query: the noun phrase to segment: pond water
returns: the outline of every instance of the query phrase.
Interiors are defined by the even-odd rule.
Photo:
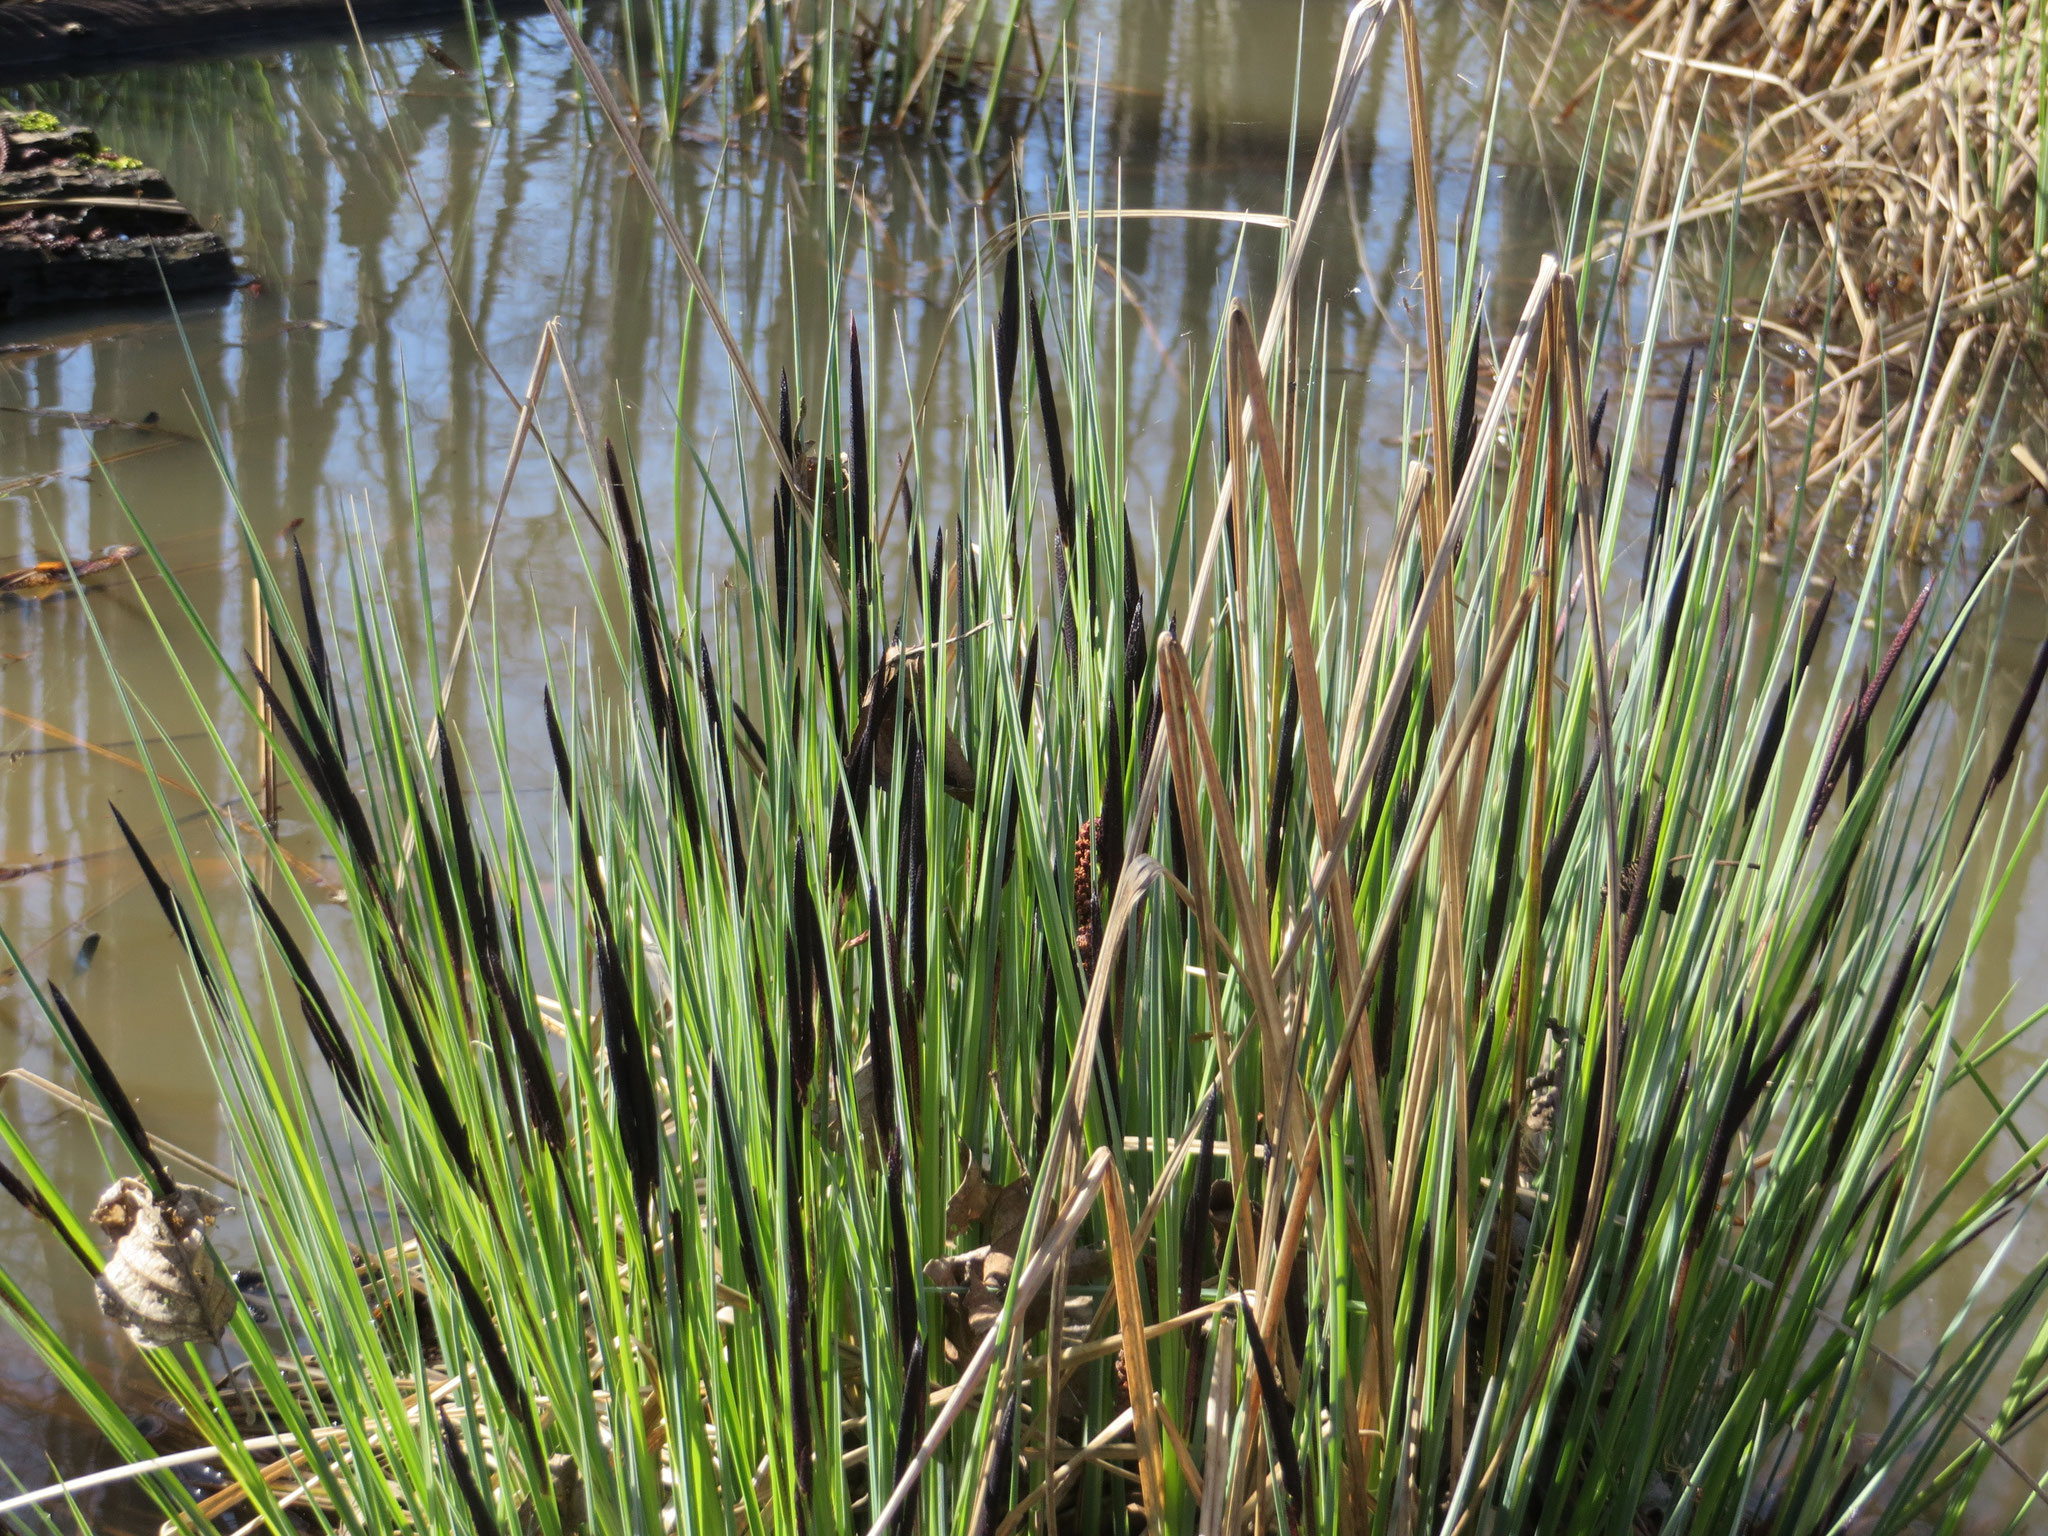
[[[593,489],[578,417],[632,451],[651,514],[684,581],[713,604],[735,577],[735,537],[760,545],[768,479],[747,438],[736,442],[730,377],[702,329],[684,352],[685,288],[654,217],[586,103],[553,23],[542,17],[471,35],[306,46],[280,55],[136,71],[45,91],[37,98],[153,166],[241,253],[251,282],[177,316],[141,308],[7,328],[0,350],[0,568],[129,540],[138,518],[218,636],[247,638],[250,565],[233,517],[237,498],[265,558],[287,573],[294,535],[316,572],[336,573],[351,541],[383,554],[392,620],[418,651],[441,646],[506,484],[486,619],[518,722],[536,707],[541,664],[591,623],[574,526],[537,454],[504,481],[521,392],[550,321],[560,349],[537,419],[586,497]],[[1076,108],[1034,118],[1003,181],[946,143],[884,138],[836,166],[848,254],[835,258],[800,145],[751,129],[727,143],[705,115],[656,162],[762,380],[786,366],[815,378],[821,358],[803,350],[838,260],[875,372],[883,444],[907,440],[909,400],[927,385],[921,473],[943,495],[947,440],[973,385],[957,346],[931,369],[965,265],[1013,206],[1046,207],[1061,134],[1092,156],[1101,203],[1280,212],[1320,125],[1342,9],[1265,0],[1108,0],[1080,7],[1070,56]],[[135,722],[191,759],[156,748],[157,786],[173,815],[194,815],[229,791],[203,736],[210,720],[249,770],[256,752],[227,681],[204,671],[188,696],[149,618],[163,586],[115,579],[84,599],[0,602],[0,922],[30,967],[71,994],[157,1135],[205,1159],[232,1162],[168,931],[118,837],[110,802],[148,833],[161,819],[133,742]],[[1419,340],[1407,115],[1397,46],[1379,49],[1308,268],[1330,299],[1328,347],[1349,380],[1351,471],[1375,529],[1390,510],[1405,358]],[[1228,295],[1266,292],[1275,258],[1271,231],[1161,219],[1123,227],[1120,349],[1130,505],[1148,563],[1152,519],[1169,515],[1191,406]],[[1466,203],[1500,19],[1489,7],[1425,7],[1435,167],[1447,209]],[[153,1412],[155,1384],[57,1246],[9,1203],[0,1208],[0,1251],[139,1415]],[[0,1464],[26,1485],[94,1464],[101,1442],[26,1348],[0,1332]],[[1503,332],[1538,253],[1554,247],[1572,176],[1505,152],[1492,169],[1480,239]],[[2048,995],[2048,865],[2029,863],[1971,984],[1980,1016]],[[15,1079],[0,1097],[79,1207],[88,1208],[110,1173],[81,1117]],[[13,974],[0,984],[0,1067],[70,1081],[61,1054]],[[2015,604],[2004,649],[1964,655],[1952,674],[1966,688],[1991,672],[1994,719],[2011,705],[2044,616],[2031,596]],[[515,784],[549,793],[539,731],[513,730]],[[85,1507],[99,1529],[151,1522],[117,1499]],[[2011,1051],[1991,1079],[2009,1092],[2030,1064]],[[457,689],[453,720],[481,724],[473,690]],[[704,467],[677,461],[678,421]],[[199,879],[227,877],[225,857],[198,863]],[[319,850],[301,832],[289,842],[316,869]],[[2048,1132],[2047,1107],[2022,1122],[2029,1138]],[[2020,790],[2039,793],[2038,753]]]

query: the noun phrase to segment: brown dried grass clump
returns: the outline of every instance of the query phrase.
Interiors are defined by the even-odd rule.
[[[1742,209],[1752,250],[1767,257],[1776,234],[1788,236],[1765,299],[1734,295],[1776,359],[1804,377],[1779,394],[1774,446],[1814,448],[1814,464],[1879,465],[1884,444],[1906,452],[1905,385],[1932,344],[1936,378],[1994,376],[2038,330],[2040,253],[2048,221],[2037,160],[2047,15],[2029,0],[1652,0],[1616,7],[1627,30],[1611,57],[1624,65],[1619,100],[1638,131],[1639,174],[1627,227],[1609,242],[1626,258],[1642,240]],[[1613,72],[1581,83],[1563,111],[1615,89]]]

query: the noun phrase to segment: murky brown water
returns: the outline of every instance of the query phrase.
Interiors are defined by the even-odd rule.
[[[752,540],[767,478],[735,443],[728,378],[705,336],[683,357],[684,290],[653,216],[580,103],[566,55],[543,18],[486,39],[480,83],[448,73],[413,40],[135,72],[54,92],[56,104],[154,166],[243,253],[252,284],[179,318],[139,309],[6,330],[0,360],[0,569],[131,538],[124,498],[221,637],[246,636],[249,570],[203,420],[210,410],[235,492],[280,571],[294,530],[317,568],[335,571],[350,540],[382,553],[394,621],[424,656],[430,603],[441,648],[500,489],[521,390],[549,319],[592,428],[633,446],[650,509],[672,508],[676,566],[713,602],[734,570],[733,527]],[[89,598],[0,604],[0,915],[31,966],[70,991],[158,1134],[203,1157],[231,1161],[168,933],[114,830],[110,801],[143,828],[159,822],[102,649],[117,662],[147,727],[205,764],[208,718],[252,766],[253,748],[224,682],[187,698],[125,578]],[[1101,0],[1082,6],[1073,71],[1104,86],[1077,109],[1073,139],[1091,148],[1104,203],[1279,211],[1293,151],[1305,162],[1322,112],[1342,10],[1258,0]],[[922,388],[965,262],[1013,205],[1046,206],[1055,130],[1044,117],[1029,130],[1013,184],[988,192],[956,147],[889,141],[840,166],[853,236],[843,272],[877,371],[882,442],[905,441],[911,386]],[[1401,256],[1415,241],[1398,51],[1381,47],[1317,247],[1334,359],[1352,378],[1351,472],[1375,515],[1392,489],[1404,350],[1420,340]],[[688,227],[711,226],[706,257],[763,380],[787,364],[809,378],[832,253],[814,218],[824,198],[791,145],[751,133],[730,144],[682,144],[660,164]],[[1170,515],[1189,404],[1226,294],[1260,289],[1273,264],[1272,235],[1201,222],[1125,226],[1121,350],[1131,509],[1149,560],[1151,519]],[[580,622],[581,561],[546,468],[531,455],[513,481],[492,573],[496,644],[516,720],[534,705],[543,654],[561,655]],[[1493,13],[1446,4],[1426,9],[1439,178],[1446,208],[1465,201],[1491,61]],[[99,1441],[12,1333],[0,1335],[0,1465],[25,1484],[93,1463]],[[9,1203],[0,1212],[7,1261],[103,1374],[147,1413],[154,1380],[97,1313],[71,1262]],[[2048,863],[2029,861],[1971,984],[1977,1015],[2019,1015],[2048,988]],[[1496,165],[1483,232],[1484,261],[1501,274],[1496,324],[1510,322],[1515,277],[1556,241],[1551,187],[1527,160]],[[109,1177],[86,1126],[17,1081],[0,1087],[0,1103],[84,1207]],[[2017,601],[2004,651],[1959,657],[1952,679],[1989,682],[1994,719],[2009,707],[2044,615]],[[0,988],[0,1064],[69,1081],[61,1054],[13,981]],[[955,351],[932,376],[920,477],[943,506],[947,439],[973,387]],[[590,483],[561,374],[550,376],[539,420],[580,485]],[[197,813],[227,787],[157,751],[172,813]],[[542,794],[549,779],[536,732],[513,732],[515,778]],[[1995,1064],[1994,1089],[2016,1090],[2040,1049],[2026,1041]],[[704,468],[676,456],[677,420]],[[2029,1138],[2048,1132],[2047,1106],[2023,1120]],[[473,61],[466,32],[437,44]],[[226,857],[200,861],[200,878],[222,878]],[[423,509],[424,550],[412,544],[413,503]],[[458,726],[475,695],[457,690]]]

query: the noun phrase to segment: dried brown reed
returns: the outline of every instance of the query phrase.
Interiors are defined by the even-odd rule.
[[[1778,376],[1762,428],[1789,498],[1840,487],[1859,505],[1873,503],[1897,466],[1908,466],[1907,495],[1924,502],[1930,474],[1946,466],[1957,419],[1975,422],[1986,406],[1981,380],[2002,381],[2030,335],[2048,207],[2038,169],[2043,67],[2048,58],[2048,13],[2028,0],[1911,0],[1810,5],[1793,0],[1626,0],[1614,8],[1624,29],[1608,68],[1560,91],[1554,65],[1537,88],[1565,119],[1600,94],[1616,99],[1635,128],[1635,179],[1624,226],[1609,235],[1606,251],[1628,260],[1658,235],[1741,210],[1745,245],[1769,282],[1734,281],[1734,311]],[[2023,497],[2031,484],[1998,452],[1992,501]],[[1933,388],[1915,419],[1912,382],[1927,359]],[[1703,273],[1706,303],[1719,304],[1724,272]],[[1909,545],[1934,531],[1909,522]],[[1780,506],[1798,523],[1813,509]]]

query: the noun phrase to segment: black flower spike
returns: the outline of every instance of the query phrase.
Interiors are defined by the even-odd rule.
[[[1006,1399],[997,1421],[996,1431],[991,1443],[987,1472],[973,1536],[993,1536],[1010,1511],[1014,1473],[1014,1447],[1019,1398],[1014,1393]]]
[[[438,1407],[438,1417],[446,1460],[464,1508],[475,1531],[482,1536],[500,1536],[501,1530],[491,1505],[478,1483],[466,1451],[445,1406]]]
[[[1019,349],[1020,301],[1022,257],[1021,244],[1013,244],[1005,263],[1003,284],[995,332],[995,354],[999,439],[1007,497],[1013,494],[1016,476],[1016,445],[1012,410]]]
[[[1752,1107],[1760,1101],[1770,1082],[1818,1010],[1822,999],[1821,988],[1815,987],[1802,1001],[1763,1058],[1757,1065],[1744,1091]]]
[[[1361,825],[1361,843],[1368,849],[1377,838],[1380,822],[1392,792],[1404,740],[1407,735],[1417,695],[1426,691],[1428,684],[1426,676],[1419,671],[1399,700],[1391,728],[1373,768],[1370,809]]]
[[[1305,1502],[1305,1487],[1298,1449],[1293,1436],[1293,1407],[1281,1393],[1280,1384],[1260,1329],[1250,1307],[1240,1302],[1243,1330],[1260,1388],[1268,1441],[1280,1468],[1283,1486],[1289,1500],[1291,1528],[1300,1529]]]
[[[896,1067],[902,1081],[906,1105],[914,1123],[920,1115],[922,1079],[921,1013],[929,961],[927,917],[927,854],[924,789],[926,770],[923,734],[912,727],[907,732],[908,763],[904,781],[904,808],[899,822],[897,912],[887,959],[887,971],[892,990]]]
[[[1745,796],[1744,820],[1753,819],[1781,749],[1791,702],[1808,668],[1824,628],[1835,594],[1835,584],[1830,580],[1803,631],[1794,667],[1775,695],[1750,776]]]
[[[507,1353],[502,1336],[479,1287],[449,1244],[429,1232],[425,1237],[450,1275],[458,1303],[475,1337],[482,1360],[500,1398],[517,1423],[534,1465],[542,1464],[539,1427],[532,1400]]]
[[[1074,486],[1069,478],[1063,434],[1057,409],[1056,386],[1045,343],[1037,301],[1032,300],[1027,310],[1041,426],[1046,448],[1060,547],[1071,559],[1075,551],[1077,534]]]
[[[1289,668],[1275,747],[1276,760],[1268,810],[1263,871],[1269,906],[1277,901],[1281,861],[1287,817],[1290,809],[1294,776],[1299,707],[1298,674]]]
[[[719,695],[707,647],[700,633],[698,641],[698,682],[701,702],[709,730],[713,752],[719,772],[729,851],[733,865],[735,889],[744,898],[748,885],[747,864],[731,765],[719,704]]]
[[[1845,788],[1845,802],[1853,801],[1861,785],[1865,768],[1869,723],[1868,719],[1859,711],[1850,730],[1843,754],[1843,777]]]
[[[1055,549],[1051,557],[1054,579],[1054,598],[1063,650],[1070,668],[1078,668],[1078,629],[1073,597],[1074,577],[1072,560],[1062,551]]]
[[[891,1316],[898,1347],[908,1363],[922,1347],[919,1322],[919,1303],[915,1259],[908,1225],[904,1188],[904,1167],[901,1148],[890,1152],[886,1166],[886,1205],[891,1237]]]
[[[333,1073],[346,1105],[362,1124],[370,1124],[369,1091],[360,1063],[312,968],[279,912],[252,877],[244,881],[250,896],[296,988],[309,1034]]]
[[[1862,775],[1862,759],[1868,726],[1882,694],[1924,612],[1933,590],[1934,580],[1930,576],[1901,622],[1876,671],[1837,728],[1835,741],[1830,743],[1821,784],[1809,813],[1804,835],[1811,838],[1837,785],[1847,778],[1852,800]]]
[[[117,1128],[130,1150],[149,1174],[154,1191],[161,1200],[175,1198],[177,1186],[155,1149],[129,1097],[69,1002],[53,980],[45,984],[57,1011],[60,1030],[74,1055],[77,1066],[90,1085],[101,1108]]]
[[[731,1192],[738,1231],[742,1270],[748,1289],[764,1319],[772,1314],[773,1302],[766,1284],[766,1275],[755,1223],[751,1190],[747,1182],[744,1161],[729,1098],[723,1077],[715,1058],[710,1062],[710,1079],[718,1136],[726,1164],[728,1185]]]
[[[1107,906],[1113,899],[1126,857],[1125,763],[1123,733],[1113,728],[1105,738],[1104,787],[1096,849],[1102,906],[1098,914],[1098,931],[1107,921]]]
[[[567,1132],[552,1066],[543,1041],[542,1028],[530,1009],[530,994],[512,983],[513,974],[524,974],[523,960],[505,955],[496,926],[495,903],[491,900],[488,872],[479,874],[492,938],[480,945],[480,964],[496,1024],[494,1035],[498,1049],[509,1051],[518,1068],[520,1098],[525,1105],[529,1124],[543,1143],[560,1158],[567,1150]],[[504,1090],[508,1104],[512,1098],[508,1085]]]
[[[1802,839],[1810,839],[1820,824],[1846,763],[1846,748],[1858,719],[1858,700],[1852,699],[1842,708],[1823,751],[1820,780],[1812,800],[1803,826]]]
[[[1201,1285],[1212,1259],[1210,1236],[1210,1202],[1214,1184],[1214,1162],[1217,1122],[1221,1097],[1219,1084],[1211,1088],[1203,1103],[1200,1140],[1193,1181],[1182,1221],[1179,1278],[1179,1310],[1184,1314],[1193,1310],[1200,1300]]]
[[[1971,614],[1976,597],[2000,561],[1995,551],[1979,569],[1948,627],[1933,648],[1932,654],[1907,690],[1908,703],[1899,735],[1902,750],[1914,735],[1949,661],[1954,654],[1961,627]]]
[[[944,594],[945,531],[942,523],[933,532],[931,553],[924,596],[924,622],[927,635],[938,635],[942,619]],[[906,521],[910,520],[908,513],[908,482],[906,478]]]
[[[793,488],[778,470],[778,483],[773,505],[774,528],[773,551],[778,633],[788,640],[790,619],[790,576],[794,557],[793,542],[795,516]],[[780,374],[778,438],[785,457],[794,462],[796,449],[792,419],[788,374],[785,368]]]
[[[1035,625],[1027,643],[1019,687],[1020,735],[1029,742],[1038,670],[1038,635]],[[999,887],[1007,885],[1014,866],[1017,820],[1019,809],[1017,794],[1013,785],[1006,801]]]
[[[1651,812],[1648,826],[1631,867],[1623,872],[1623,908],[1619,951],[1621,963],[1625,966],[1650,904],[1653,889],[1661,896],[1662,887],[1661,872],[1656,856],[1666,810],[1665,797],[1660,793]]]
[[[928,954],[927,916],[928,854],[925,784],[926,758],[924,733],[917,727],[914,711],[904,720],[907,756],[903,782],[903,802],[898,824],[897,865],[897,922],[894,930],[903,952],[898,978],[907,998],[921,998]],[[908,1071],[916,1058],[906,1047],[902,1057]],[[899,1009],[898,1028],[902,1029],[911,1008]]]
[[[294,533],[292,543],[302,614],[306,632],[306,653],[314,687],[325,708],[329,727],[337,752],[345,767],[347,754],[340,713],[315,595],[299,540]]]
[[[1916,927],[1897,962],[1850,1079],[1848,1095],[1836,1115],[1818,1189],[1831,1186],[1855,1129],[1913,973],[1920,949],[1921,930]]]
[[[1049,1148],[1055,1091],[1058,1024],[1057,987],[1052,967],[1049,945],[1041,932],[1040,967],[1043,979],[1040,1027],[1037,1045],[1037,1089],[1033,1129],[1034,1167],[1041,1163]]]
[[[727,702],[734,722],[747,747],[755,757],[765,763],[768,757],[768,747],[763,735],[736,698],[729,698]]]
[[[871,966],[869,1024],[869,1044],[871,1098],[879,1146],[885,1157],[895,1151],[898,1145],[895,1097],[895,1072],[890,1015],[895,994],[890,962],[891,942],[883,921],[877,893],[871,883],[866,890],[869,924],[867,943]]]
[[[1587,438],[1589,445],[1597,456],[1599,450],[1598,445],[1604,417],[1609,402],[1610,394],[1609,389],[1603,389],[1590,415],[1587,428]]]
[[[1684,1245],[1687,1252],[1696,1251],[1704,1239],[1716,1207],[1733,1141],[1747,1115],[1750,1106],[1746,1100],[1745,1087],[1752,1080],[1753,1040],[1746,1039],[1724,1096],[1695,1196]]]
[[[1121,622],[1124,645],[1124,721],[1127,726],[1143,687],[1148,651],[1144,607],[1138,576],[1138,557],[1127,511],[1123,517],[1123,575],[1121,597]]]
[[[335,746],[318,719],[302,679],[287,654],[279,650],[274,660],[297,704],[296,718],[276,691],[269,677],[249,658],[252,676],[271,710],[273,720],[307,776],[327,813],[339,824],[356,863],[376,889],[385,875],[367,819]]]
[[[552,698],[551,689],[544,687],[543,696],[544,715],[549,745],[558,783],[565,803],[573,808],[575,804],[574,781],[570,755]]]
[[[1867,725],[1910,639],[1923,615],[1934,588],[1934,578],[1929,576],[1893,637],[1873,679],[1869,682],[1858,702],[1858,719],[1860,724]]]
[[[865,816],[874,776],[878,711],[868,710],[857,724],[845,761],[845,784],[834,800],[832,823],[828,834],[827,863],[833,882],[843,887],[850,886],[854,873],[853,829]],[[865,691],[879,695],[884,663],[879,664],[865,685]]]
[[[0,1186],[28,1212],[42,1220],[54,1222],[54,1214],[45,1200],[29,1185],[4,1164],[0,1162]]]
[[[829,1038],[836,1036],[830,977],[833,973],[832,955],[826,943],[823,925],[810,880],[805,842],[800,834],[796,842],[794,862],[792,912],[796,940],[808,990],[815,1005],[816,1017],[824,1035]],[[807,1089],[810,1073],[800,1070],[799,1080]]]
[[[1475,445],[1477,418],[1476,408],[1481,337],[1479,327],[1475,325],[1465,356],[1452,441],[1448,494],[1454,496],[1462,484]]]
[[[450,867],[424,799],[416,790],[411,796],[413,820],[420,844],[420,865],[424,867],[430,893],[429,916],[439,929],[450,956],[464,957],[464,915],[450,878]]]
[[[1656,692],[1661,697],[1669,681],[1670,667],[1674,654],[1688,594],[1692,591],[1691,573],[1698,548],[1698,540],[1689,540],[1667,598],[1657,649],[1655,666]]]
[[[245,657],[278,725],[310,778],[321,801],[348,832],[352,844],[359,848],[369,846],[367,821],[355,799],[338,737],[330,728],[323,700],[304,678],[289,650],[277,649],[270,658],[272,668],[282,681],[292,703],[288,710],[270,678],[245,651]]]
[[[1647,1214],[1655,1200],[1669,1152],[1675,1138],[1680,1114],[1691,1084],[1692,1061],[1688,1058],[1674,1083],[1651,1142],[1651,1156],[1642,1179],[1636,1186],[1637,1197],[1630,1215],[1629,1237],[1624,1246],[1626,1257],[1620,1275],[1633,1278],[1639,1264]]]
[[[1416,907],[1413,893],[1401,902],[1391,943],[1373,979],[1374,993],[1371,1014],[1372,1039],[1376,1062],[1385,1070],[1393,1050],[1400,995],[1399,980],[1402,955],[1407,946],[1411,921]]]
[[[378,965],[388,1003],[412,1060],[413,1074],[428,1109],[427,1120],[441,1138],[462,1177],[472,1189],[481,1189],[481,1174],[463,1118],[458,1114],[410,1001],[393,970],[389,955],[379,952]]]
[[[1594,784],[1598,769],[1598,743],[1590,750],[1587,766],[1547,845],[1543,867],[1541,892],[1543,909],[1549,908],[1569,854],[1577,825]]]
[[[2003,737],[1972,820],[1973,827],[1982,817],[1992,795],[2010,772],[2022,737],[2048,673],[2048,638],[2044,640],[2037,653],[2027,681]]]
[[[1532,700],[1524,709],[1515,737],[1496,845],[1486,921],[1481,977],[1488,981],[1494,976],[1509,923],[1509,905],[1513,892],[1526,795],[1527,741]]]
[[[899,1410],[894,1461],[890,1489],[900,1484],[909,1471],[922,1439],[929,1392],[926,1346],[921,1336],[914,1342],[906,1365],[904,1391]],[[915,1485],[898,1515],[885,1530],[915,1531],[918,1526],[918,1509],[922,1487],[921,1482]]]
[[[793,1103],[783,1125],[786,1145],[784,1165],[785,1272],[787,1292],[785,1350],[789,1368],[792,1451],[801,1504],[808,1509],[813,1489],[815,1445],[811,1398],[810,1335],[811,1297],[809,1273],[810,1259],[803,1218],[805,1176],[803,1159],[804,1115]]]
[[[456,875],[480,970],[502,1027],[498,1033],[502,1044],[508,1044],[518,1066],[522,1098],[535,1133],[559,1157],[567,1148],[566,1127],[549,1060],[527,1008],[524,992],[512,985],[490,876],[477,849],[445,724],[440,733],[440,766]]]
[[[1670,421],[1665,450],[1654,500],[1649,534],[1646,542],[1643,579],[1647,585],[1664,532],[1674,491],[1693,382],[1696,353],[1689,351]]]
[[[661,1133],[659,1111],[630,986],[618,947],[604,884],[587,825],[579,820],[577,830],[579,861],[595,927],[596,959],[607,1055],[611,1069],[621,1145],[634,1189],[636,1209],[644,1215],[653,1212],[660,1179]]]
[[[223,1003],[216,978],[187,915],[122,813],[110,801],[109,808],[143,875],[173,931],[178,937],[217,1015],[223,1011]]]
[[[1028,327],[1032,349],[1041,427],[1045,443],[1056,515],[1057,545],[1052,557],[1055,579],[1055,598],[1063,644],[1070,667],[1078,666],[1078,633],[1073,593],[1077,572],[1077,527],[1074,486],[1069,477],[1063,434],[1057,410],[1056,389],[1045,344],[1037,302],[1033,299],[1027,306]]]
[[[4,1164],[0,1164],[0,1187],[33,1216],[48,1223],[89,1274],[97,1276],[103,1268],[99,1255],[64,1223],[36,1190]]]
[[[1597,1064],[1592,1073],[1582,1121],[1566,1228],[1568,1249],[1576,1247],[1589,1213],[1596,1213],[1604,1206],[1604,1190],[1595,1191],[1594,1182],[1597,1161],[1596,1148],[1605,1107],[1606,1073]]]
[[[789,1098],[799,1119],[808,1099],[811,1078],[815,1064],[815,1040],[812,1011],[812,990],[807,961],[792,932],[784,937],[784,974]]]
[[[650,563],[638,519],[615,448],[608,438],[605,444],[609,488],[625,566],[627,591],[638,645],[646,705],[668,760],[673,788],[690,845],[695,848],[701,840],[701,814],[695,776],[691,769],[670,671],[670,651],[664,639],[666,631],[656,599]]]
[[[857,325],[850,323],[848,356],[849,390],[848,446],[849,522],[848,557],[854,579],[853,628],[847,660],[854,676],[866,677],[872,655],[870,623],[873,522],[873,509],[866,400]]]

